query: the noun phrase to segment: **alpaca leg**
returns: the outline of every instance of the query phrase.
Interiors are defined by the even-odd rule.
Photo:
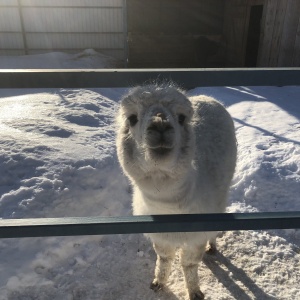
[[[186,247],[182,249],[181,256],[181,262],[183,269],[185,280],[186,285],[189,295],[190,300],[197,300],[204,299],[204,295],[200,290],[199,286],[198,269],[198,264],[202,259],[203,255],[205,251],[205,245],[201,245],[203,246],[193,247]]]
[[[153,244],[154,249],[157,255],[157,258],[155,270],[155,277],[152,283],[151,284],[150,288],[156,291],[160,290],[163,286],[166,283],[171,271],[171,266],[175,255],[175,251],[176,249],[170,246],[158,244]]]
[[[207,243],[205,251],[206,253],[211,255],[215,254],[216,250],[217,252],[216,241],[216,237],[212,238],[207,242]]]

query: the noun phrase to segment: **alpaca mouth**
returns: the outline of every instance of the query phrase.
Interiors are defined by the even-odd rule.
[[[155,154],[155,155],[164,156],[168,154],[172,151],[172,148],[168,147],[158,147],[154,148],[150,148],[151,152]]]

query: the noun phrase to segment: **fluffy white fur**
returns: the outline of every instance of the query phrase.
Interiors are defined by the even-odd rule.
[[[117,139],[117,151],[120,164],[133,185],[133,214],[138,215],[213,213],[220,213],[225,211],[227,194],[234,171],[236,160],[236,142],[233,122],[225,108],[213,98],[202,96],[188,98],[183,92],[172,86],[149,85],[132,89],[122,100],[118,116],[119,129]],[[208,246],[212,252],[215,248],[216,232],[201,232],[197,233],[170,233],[148,234],[152,241],[157,257],[155,277],[151,285],[151,289],[158,290],[167,282],[176,248],[181,248],[181,262],[190,299],[203,299],[204,295],[200,290],[198,282],[198,264]]]

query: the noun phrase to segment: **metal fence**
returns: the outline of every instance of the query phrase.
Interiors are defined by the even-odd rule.
[[[117,234],[165,232],[188,232],[201,231],[277,229],[300,228],[300,212],[263,212],[261,213],[242,213],[183,215],[133,216],[125,217],[93,217],[69,218],[21,219],[0,219],[0,238],[84,235]],[[67,87],[72,88],[125,87],[143,83],[148,80],[171,80],[186,88],[191,88],[199,86],[238,86],[242,85],[255,86],[273,86],[300,85],[300,68],[283,68],[279,69],[189,69],[167,70],[37,70],[0,70],[0,88],[62,88]]]

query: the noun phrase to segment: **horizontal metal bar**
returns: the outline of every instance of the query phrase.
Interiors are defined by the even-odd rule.
[[[49,236],[68,236],[91,235],[124,234],[150,233],[165,232],[186,232],[209,231],[251,230],[276,229],[283,229],[300,228],[300,212],[266,212],[262,213],[243,213],[209,214],[171,215],[138,216],[118,217],[80,217],[58,218],[24,219],[0,219],[0,238],[44,237]]]
[[[26,34],[44,34],[42,35],[49,34],[63,34],[67,35],[74,34],[100,34],[98,35],[105,34],[122,34],[125,32],[119,31],[104,31],[106,32],[100,31],[26,31]],[[0,31],[1,34],[20,33],[23,31]]]
[[[31,5],[21,4],[21,7],[22,9],[27,8],[49,8],[58,9],[63,8],[72,9],[70,8],[85,9],[123,9],[123,7],[121,6],[71,6],[73,5],[65,6],[58,6],[40,5]],[[18,6],[17,4],[13,5],[13,4],[11,5],[0,5],[0,8],[18,8]]]
[[[36,54],[46,54],[52,51],[55,52],[61,52],[65,51],[71,52],[68,54],[75,54],[73,55],[80,54],[76,51],[82,51],[85,49],[81,48],[39,48],[31,48],[30,47],[29,52],[31,51],[35,53]],[[125,49],[123,48],[94,48],[98,51],[122,51]],[[24,48],[7,48],[3,49],[0,49],[0,51],[15,51],[24,50]],[[43,53],[37,53],[40,51],[46,51]],[[12,70],[16,70],[14,69],[9,69]],[[31,55],[33,54],[28,54]],[[1,69],[0,72],[1,74]]]
[[[41,70],[37,69],[33,70],[13,70],[15,69],[0,70],[0,88],[86,88],[109,87],[128,87],[154,81],[173,81],[183,88],[188,89],[200,86],[273,86],[300,85],[300,68],[272,68],[248,69],[243,68],[241,69],[113,69],[109,69],[55,70]]]

